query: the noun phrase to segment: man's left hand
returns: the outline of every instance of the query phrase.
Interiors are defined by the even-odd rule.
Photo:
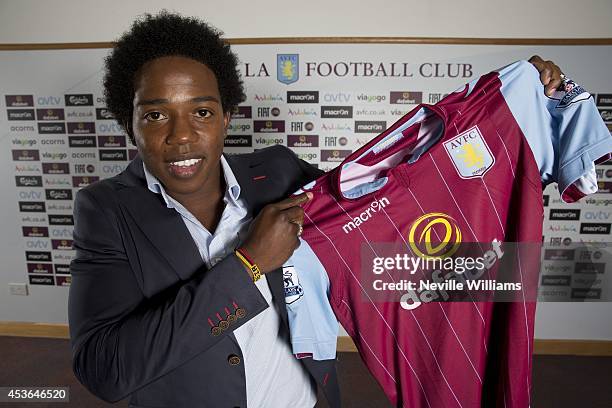
[[[540,74],[540,79],[545,88],[545,93],[547,96],[551,96],[555,90],[562,85],[564,77],[560,68],[553,62],[549,60],[545,61],[537,55],[533,55],[528,61],[533,65],[534,65]]]

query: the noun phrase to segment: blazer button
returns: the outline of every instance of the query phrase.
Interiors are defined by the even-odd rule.
[[[222,331],[220,327],[216,326],[211,329],[212,336],[216,336],[220,335]]]
[[[240,358],[236,355],[233,354],[228,356],[228,361],[230,365],[235,366],[239,364],[240,364],[241,361]]]
[[[235,314],[229,314],[227,317],[227,322],[229,322],[231,324],[235,322],[236,322],[237,318]]]
[[[238,318],[242,318],[246,316],[246,310],[243,308],[240,308],[236,309],[235,313]]]
[[[226,330],[229,326],[229,325],[228,321],[223,320],[221,321],[220,321],[218,325],[221,329],[222,330]]]

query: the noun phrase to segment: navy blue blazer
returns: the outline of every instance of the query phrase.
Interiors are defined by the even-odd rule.
[[[130,407],[246,407],[245,375],[241,351],[232,332],[269,306],[235,255],[229,255],[210,269],[204,265],[196,245],[178,213],[166,207],[161,196],[148,191],[141,162],[137,156],[123,173],[79,190],[75,202],[74,242],[76,257],[71,264],[72,281],[70,286],[68,311],[74,373],[79,381],[96,396],[108,402],[115,402],[130,396]],[[228,161],[241,187],[241,192],[254,217],[266,203],[279,201],[323,172],[300,160],[287,147],[273,146],[250,154],[227,156]],[[322,389],[331,407],[340,407],[340,398],[334,361],[315,361],[305,358],[302,363]],[[283,335],[289,337],[281,269],[266,274],[275,304],[280,305]],[[225,319],[220,324],[217,313]]]

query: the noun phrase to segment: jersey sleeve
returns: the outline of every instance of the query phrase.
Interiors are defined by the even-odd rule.
[[[300,238],[300,245],[294,252],[291,257],[283,266],[283,278],[287,311],[293,352],[296,356],[311,355],[314,360],[321,360],[336,359],[336,348],[339,325],[329,301],[329,279],[323,266],[306,241]]]
[[[501,91],[508,106],[529,144],[539,168],[542,182],[546,184],[557,182],[562,199],[567,202],[574,202],[587,195],[597,192],[595,164],[608,160],[612,151],[612,137],[600,116],[591,95],[573,81],[566,78],[563,91],[557,91],[550,97],[546,96],[536,68],[526,61],[519,61],[499,70],[499,78],[502,84]]]

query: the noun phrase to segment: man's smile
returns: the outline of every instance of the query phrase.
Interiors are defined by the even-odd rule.
[[[176,161],[169,162],[168,167],[169,171],[173,176],[181,178],[188,178],[193,176],[203,166],[201,166],[203,159],[201,158],[194,158]]]

